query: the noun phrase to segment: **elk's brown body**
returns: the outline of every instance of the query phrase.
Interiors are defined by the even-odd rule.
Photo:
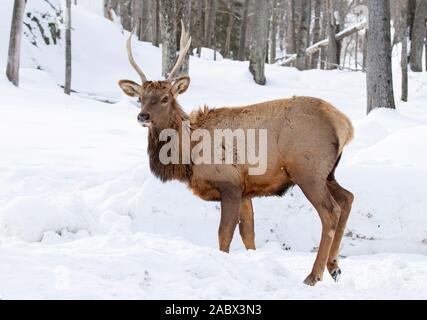
[[[236,226],[239,225],[241,237],[247,249],[255,249],[254,219],[251,199],[254,197],[283,195],[290,186],[298,185],[319,214],[322,224],[322,234],[319,250],[312,271],[304,282],[309,285],[313,285],[322,279],[325,266],[336,281],[341,272],[337,262],[339,248],[353,200],[353,195],[339,185],[335,179],[334,173],[344,148],[353,138],[353,128],[348,118],[328,103],[320,99],[308,97],[298,97],[261,103],[245,107],[234,107],[215,109],[204,108],[187,115],[180,107],[176,100],[177,96],[186,91],[189,85],[189,78],[185,76],[177,79],[155,82],[144,81],[142,86],[127,80],[120,81],[120,85],[127,95],[141,97],[142,109],[138,119],[145,126],[149,126],[149,138],[148,151],[152,173],[163,181],[176,180],[186,183],[193,192],[204,200],[221,202],[221,219],[218,233],[220,250],[228,252]],[[248,175],[248,164],[162,164],[159,159],[159,153],[164,143],[159,140],[159,136],[163,129],[174,129],[182,136],[184,130],[204,129],[213,134],[214,129],[267,129],[267,171],[261,175]],[[190,127],[183,126],[183,121],[190,121]]]

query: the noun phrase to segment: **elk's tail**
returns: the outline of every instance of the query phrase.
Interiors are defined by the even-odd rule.
[[[339,146],[339,150],[338,155],[341,156],[343,150],[346,145],[347,145],[353,140],[354,136],[354,128],[349,118],[345,115],[341,113],[340,116],[341,120],[339,125],[337,127],[337,134]]]

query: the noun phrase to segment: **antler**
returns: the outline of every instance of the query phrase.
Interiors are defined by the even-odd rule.
[[[146,76],[145,75],[136,62],[133,56],[132,51],[131,43],[132,39],[132,32],[130,32],[130,35],[127,41],[127,52],[129,61],[132,66],[138,74],[140,76],[142,83],[146,82],[147,80]]]
[[[170,81],[174,78],[175,74],[179,69],[183,63],[186,56],[190,47],[192,38],[190,37],[189,33],[185,28],[184,23],[181,19],[181,23],[182,29],[180,43],[180,49],[179,56],[176,63],[173,68],[168,77],[167,80]]]

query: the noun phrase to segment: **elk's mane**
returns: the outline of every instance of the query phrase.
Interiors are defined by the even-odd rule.
[[[182,164],[181,141],[179,146],[180,164],[162,164],[159,158],[161,148],[169,141],[160,141],[160,134],[163,129],[172,129],[179,133],[181,139],[183,127],[182,123],[189,120],[188,116],[176,102],[172,105],[173,111],[167,125],[163,128],[155,128],[157,127],[150,128],[148,136],[148,150],[147,150],[149,157],[150,168],[153,174],[163,182],[174,180],[186,183],[190,181],[192,174],[192,164]],[[186,129],[191,130],[191,127]]]

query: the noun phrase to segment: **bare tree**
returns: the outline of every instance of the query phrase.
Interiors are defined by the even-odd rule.
[[[22,32],[23,20],[25,9],[26,0],[15,0],[14,3],[10,35],[8,55],[8,60],[6,72],[7,77],[15,86],[19,86],[19,76],[20,58],[21,44]]]
[[[401,93],[401,100],[407,103],[408,99],[408,53],[407,51],[409,31],[408,28],[408,0],[401,0],[397,3],[399,8],[398,12],[401,16],[396,19],[399,19],[399,35],[401,42],[402,49],[401,52],[401,70],[402,74]]]
[[[121,19],[121,23],[124,29],[131,32],[132,28],[131,9],[131,0],[122,0],[120,1],[119,2],[119,14]]]
[[[245,0],[243,8],[242,21],[240,32],[239,50],[238,55],[238,60],[242,61],[245,59],[246,41],[247,37],[245,36],[247,35],[248,17],[249,8],[250,0]]]
[[[204,46],[208,48],[212,48],[212,43],[214,36],[215,25],[216,21],[215,16],[216,18],[216,0],[206,0],[205,13],[205,25],[204,32],[205,30],[204,39]]]
[[[234,3],[235,2],[231,1],[227,3],[227,7],[228,19],[226,31],[226,35],[224,49],[224,55],[226,58],[230,58],[231,43],[231,39],[232,31],[234,23],[234,12],[233,14],[234,8]]]
[[[251,49],[250,60],[250,64],[249,68],[254,77],[255,82],[261,85],[265,85],[266,81],[265,74],[265,64],[267,53],[268,25],[268,0],[256,0],[255,3],[255,9],[256,15],[254,16],[253,31],[253,35]]]
[[[296,0],[289,0],[288,3],[288,15],[287,42],[286,51],[289,55],[290,54],[296,53],[297,44],[296,43],[296,31],[295,33],[296,28],[295,23],[296,25],[296,17],[295,4]]]
[[[321,18],[322,4],[322,0],[315,0],[314,3],[314,21],[312,33],[313,37],[312,43],[313,41],[313,45],[321,40]],[[314,69],[318,67],[319,63],[319,51],[317,51],[312,55],[311,60],[311,68]]]
[[[333,0],[326,0],[326,7],[327,19],[328,23],[327,28],[328,37],[329,41],[327,55],[327,62],[326,69],[330,70],[332,69],[336,69],[340,62],[338,59],[339,45],[335,38],[335,35],[337,31],[337,23],[333,4]]]
[[[109,18],[109,0],[103,0],[103,10],[104,16],[105,18]]]
[[[311,0],[301,0],[301,8],[299,26],[297,38],[297,49],[298,47],[297,53],[296,68],[300,70],[306,70],[307,66],[307,57],[305,52],[308,46],[309,42],[310,19],[311,5]]]
[[[166,77],[173,67],[175,63],[177,47],[176,40],[176,2],[167,0],[160,0],[160,23],[161,31],[162,53],[162,75]]]
[[[393,90],[393,85],[391,59],[391,42],[390,19],[390,0],[368,0],[369,18],[367,61],[367,92],[368,100],[367,111],[368,113],[377,108],[390,108],[395,109],[395,104]]]
[[[160,0],[153,0],[151,1],[152,7],[151,6],[152,26],[152,43],[153,45],[158,47],[160,42],[160,36],[161,38],[160,31]]]
[[[72,67],[72,63],[71,40],[71,0],[66,0],[66,28],[65,51],[65,76],[64,93],[68,95],[71,93],[71,83]]]
[[[276,0],[272,0],[272,7],[270,37],[270,62],[271,64],[275,62],[276,57],[277,43],[276,38],[277,40],[278,22],[278,1]]]
[[[424,46],[424,38],[426,34],[426,29],[427,7],[427,0],[416,0],[416,6],[415,15],[413,23],[412,32],[411,51],[410,60],[411,70],[414,72],[423,72],[422,63],[422,58]]]
[[[182,31],[181,20],[183,24],[185,29],[186,30],[191,33],[191,0],[178,0],[179,9],[179,13],[177,16],[177,27],[178,25],[177,32],[178,30],[177,35],[179,34],[180,35]],[[180,74],[189,74],[189,53],[187,52],[183,63],[180,69]]]

